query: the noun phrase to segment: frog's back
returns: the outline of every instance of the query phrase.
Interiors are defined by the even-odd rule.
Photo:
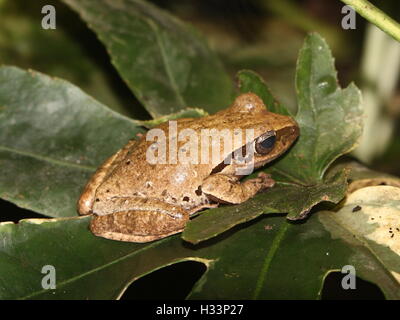
[[[97,192],[99,197],[132,197],[137,196],[142,197],[159,199],[168,203],[181,206],[186,209],[190,209],[210,202],[208,199],[201,191],[200,187],[204,179],[211,173],[212,167],[208,164],[192,164],[194,163],[183,164],[169,156],[169,151],[166,150],[165,162],[161,163],[152,163],[151,159],[148,159],[148,150],[151,150],[154,141],[147,141],[144,135],[129,151],[124,159],[118,164],[99,188]],[[182,147],[182,143],[177,142],[177,150]]]

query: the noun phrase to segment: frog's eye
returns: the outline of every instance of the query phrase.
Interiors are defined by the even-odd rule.
[[[274,147],[276,140],[276,133],[272,131],[273,132],[268,132],[256,139],[255,148],[257,152],[258,153],[263,155],[269,153]]]

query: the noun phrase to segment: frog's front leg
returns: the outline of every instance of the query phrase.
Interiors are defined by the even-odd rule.
[[[275,182],[268,174],[261,172],[257,178],[250,179],[240,183],[238,177],[221,174],[214,174],[205,179],[201,187],[202,191],[212,199],[212,200],[223,203],[236,204],[242,203],[252,197],[261,190],[269,188],[273,186]]]
[[[117,207],[118,210],[108,214],[102,214],[94,216],[90,224],[90,229],[95,235],[114,240],[134,242],[147,242],[159,239],[182,231],[189,219],[189,213],[178,206],[174,206],[154,199],[122,198],[112,199],[113,203],[112,207]]]

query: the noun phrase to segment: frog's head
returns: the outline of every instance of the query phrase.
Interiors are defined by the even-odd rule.
[[[246,130],[251,129],[254,133],[254,138],[250,143],[252,148],[247,148],[247,152],[251,151],[254,158],[254,168],[258,168],[275,159],[285,152],[293,143],[299,135],[299,127],[295,120],[290,116],[269,112],[261,99],[255,93],[246,93],[237,97],[231,107],[226,110],[227,114],[236,115],[235,117],[240,118],[240,121],[236,121],[242,130]],[[249,144],[241,146],[243,155]]]

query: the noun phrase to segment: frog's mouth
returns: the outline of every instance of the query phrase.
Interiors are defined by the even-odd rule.
[[[274,160],[287,151],[297,138],[299,135],[299,129],[296,125],[292,126],[286,127],[272,133],[267,133],[265,140],[261,139],[263,135],[260,136],[251,142],[233,152],[220,163],[212,170],[211,174],[219,173],[225,171],[228,166],[245,167],[252,164],[254,168],[258,168]],[[273,146],[263,148],[257,147],[257,143],[260,144],[265,143],[266,139],[273,141]],[[267,141],[267,145],[272,142]]]

